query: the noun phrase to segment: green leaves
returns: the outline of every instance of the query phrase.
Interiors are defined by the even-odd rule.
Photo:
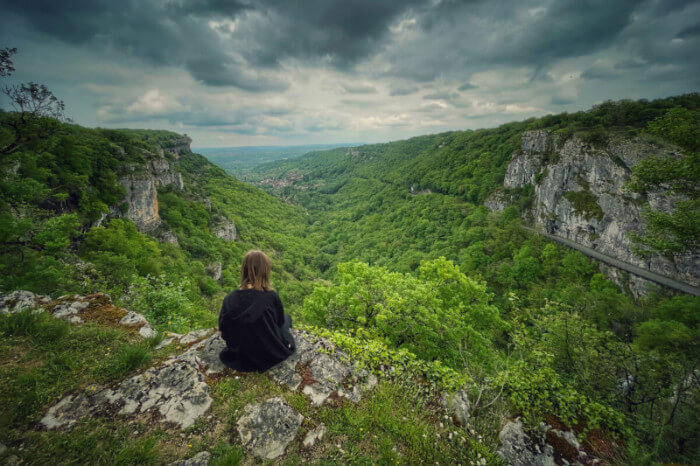
[[[490,350],[492,341],[507,325],[500,317],[498,309],[490,304],[491,296],[487,293],[485,284],[468,278],[451,262],[442,257],[436,260],[421,262],[417,276],[390,272],[382,267],[373,267],[361,262],[342,263],[338,265],[336,283],[330,287],[317,286],[302,306],[302,316],[311,323],[337,329],[363,329],[372,337],[386,342],[394,348],[405,348],[426,360],[441,360],[457,368],[464,363],[465,357],[475,364],[489,364],[495,353]]]
[[[78,229],[81,224],[76,214],[65,214],[54,217],[51,217],[40,225],[38,231],[32,238],[33,243],[50,254],[54,254],[65,249],[70,243],[72,237],[78,233]]]

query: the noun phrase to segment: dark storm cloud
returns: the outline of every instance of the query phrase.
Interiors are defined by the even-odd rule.
[[[327,59],[333,65],[339,68],[346,68],[375,53],[381,41],[388,32],[390,24],[402,14],[413,6],[423,4],[425,0],[410,0],[398,2],[394,0],[364,0],[342,1],[312,0],[258,1],[257,8],[265,14],[242,26],[248,36],[254,39],[248,42],[244,54],[251,62],[261,65],[271,65],[287,57],[315,60],[321,58]]]
[[[48,85],[89,124],[174,124],[213,138],[219,131],[239,135],[281,134],[287,137],[321,136],[325,132],[356,131],[355,137],[366,141],[414,135],[441,129],[498,123],[553,111],[574,111],[608,98],[651,98],[700,89],[700,41],[700,0],[118,0],[24,0],[0,0],[0,46],[19,46],[17,80],[35,79]],[[402,132],[385,129],[404,125]]]
[[[390,56],[393,67],[387,74],[423,81],[429,81],[444,75],[478,71],[496,65],[531,66],[537,69],[547,68],[560,59],[586,55],[610,46],[630,22],[636,7],[641,3],[637,0],[562,0],[550,2],[543,6],[541,2],[529,0],[514,2],[499,0],[441,2],[436,7],[423,9],[418,17],[418,23],[423,35],[393,49]]]
[[[286,58],[315,61],[323,60],[339,68],[346,68],[374,53],[388,30],[389,24],[414,4],[422,1],[362,0],[353,2],[316,0],[231,2],[223,0],[116,1],[84,0],[18,2],[14,0],[1,0],[0,4],[7,17],[13,16],[37,31],[71,44],[113,48],[126,54],[142,58],[154,64],[184,67],[197,79],[211,86],[232,85],[251,91],[282,90],[287,83],[249,70],[256,67],[275,68]]]
[[[700,36],[700,23],[687,27],[682,30],[678,33],[676,37],[684,39],[694,38]]]
[[[114,1],[100,0],[32,1],[0,0],[6,19],[23,21],[31,28],[67,43],[110,49],[160,65],[183,67],[196,79],[210,86],[235,86],[251,92],[283,90],[290,84],[274,73],[287,58],[313,64],[322,63],[346,71],[362,61],[388,50],[384,57],[390,67],[382,74],[425,83],[441,76],[467,74],[499,65],[534,67],[534,80],[548,79],[547,70],[560,59],[583,56],[611,46],[639,12],[660,16],[684,9],[697,2],[682,0],[557,0],[543,4],[539,1],[473,0],[468,1],[382,0],[331,1],[325,0],[260,0],[238,1],[216,0]],[[421,35],[404,41],[390,29],[399,21],[410,18]],[[681,39],[696,38],[700,25],[684,25],[674,32]],[[665,52],[645,44],[647,37],[640,37],[639,54],[657,58]],[[671,50],[670,61],[688,59],[686,51]],[[410,86],[392,90],[390,95],[406,95]],[[466,82],[459,91],[473,89]]]
[[[616,74],[610,68],[602,66],[595,66],[588,69],[581,73],[581,78],[589,80],[602,79],[608,79]]]

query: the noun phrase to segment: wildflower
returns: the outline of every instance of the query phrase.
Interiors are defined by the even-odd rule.
[[[188,448],[191,448],[193,446],[190,444],[188,444]]]

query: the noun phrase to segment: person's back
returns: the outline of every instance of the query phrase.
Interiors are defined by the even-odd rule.
[[[242,270],[241,288],[232,292],[224,299],[219,317],[219,330],[228,347],[219,355],[222,362],[233,369],[241,371],[264,371],[289,357],[296,349],[294,340],[289,331],[292,319],[284,313],[281,301],[277,293],[271,289],[269,282],[270,263],[268,258],[260,251],[250,251],[244,258]]]

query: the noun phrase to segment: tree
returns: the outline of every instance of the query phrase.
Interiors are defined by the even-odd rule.
[[[17,52],[17,48],[4,48],[0,50],[0,77],[6,77],[12,74],[15,70],[13,63],[10,57]]]
[[[0,126],[6,129],[5,134],[0,135],[0,154],[6,155],[11,154],[28,144],[55,132],[56,128],[55,122],[50,119],[64,120],[65,104],[54,95],[45,85],[31,82],[18,84],[4,85],[0,90],[9,100],[14,113],[0,120]],[[5,48],[0,50],[0,77],[9,77],[15,70],[12,57],[16,52],[17,48]]]

